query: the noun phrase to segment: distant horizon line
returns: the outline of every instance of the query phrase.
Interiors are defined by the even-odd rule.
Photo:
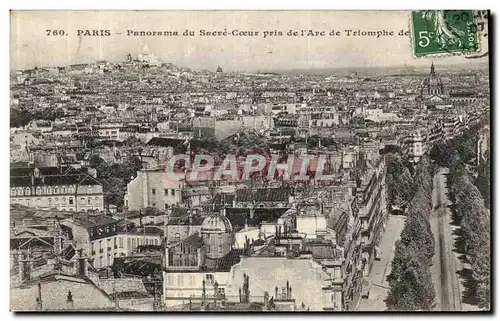
[[[307,71],[335,70],[358,69],[398,69],[405,68],[424,69],[431,65],[434,61],[429,61],[429,66],[419,65],[408,65],[408,64],[388,66],[356,66],[334,67],[325,67],[295,68],[285,69],[281,68],[277,69],[264,69],[242,70],[231,70],[226,73],[267,73]],[[29,68],[11,68],[10,71],[20,71],[38,69],[65,68],[76,65],[91,65],[100,62],[107,62],[117,64],[122,64],[127,62],[125,61],[115,61],[103,59],[101,60],[96,60],[92,62],[86,62],[72,63],[64,65],[50,66],[51,65],[40,66],[36,66]],[[465,62],[443,64],[433,63],[438,66],[443,66],[450,67],[472,65],[470,64],[489,66],[489,61],[469,61]],[[217,73],[215,71],[211,71],[206,68],[196,68],[180,66],[170,62],[163,62],[158,64],[161,65],[170,64],[181,69],[188,69],[198,71],[209,71],[213,73]]]

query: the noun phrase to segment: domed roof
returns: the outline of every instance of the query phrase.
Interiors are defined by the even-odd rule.
[[[425,87],[442,87],[443,85],[441,78],[436,75],[433,63],[432,62],[431,69],[429,76],[424,79],[422,83],[422,86]]]
[[[201,233],[231,233],[232,229],[232,226],[228,218],[224,216],[217,213],[214,213],[204,219],[201,228]]]

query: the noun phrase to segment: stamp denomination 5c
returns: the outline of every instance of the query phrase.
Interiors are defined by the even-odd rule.
[[[412,12],[412,24],[413,48],[415,56],[434,55],[452,53],[470,53],[477,52],[479,48],[477,33],[477,27],[474,21],[474,11],[470,10],[423,10]]]

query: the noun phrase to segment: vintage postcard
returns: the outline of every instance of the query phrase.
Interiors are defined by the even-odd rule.
[[[10,18],[10,311],[103,311],[224,312],[491,311],[491,179],[489,10],[456,10],[400,11],[32,11],[12,10]]]

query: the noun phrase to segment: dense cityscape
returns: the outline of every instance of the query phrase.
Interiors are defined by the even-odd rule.
[[[100,62],[11,71],[10,142],[10,254],[11,311],[372,311],[401,310],[469,311],[490,309],[490,98],[488,69],[448,68],[435,59],[424,73],[410,67],[396,74],[366,75],[359,71],[344,75],[224,72],[224,65],[214,70],[192,70],[164,63],[145,44],[137,54],[127,53],[121,62]],[[245,177],[243,162],[238,163],[237,179],[214,179],[219,170],[225,170],[228,154],[239,160],[258,154],[269,163],[276,158],[281,166],[262,168]],[[287,163],[289,157],[311,156],[312,162]],[[287,175],[309,174],[308,180],[292,181]],[[179,180],[171,179],[167,168],[170,161]],[[213,163],[204,163],[198,155],[209,155]],[[188,155],[184,162],[173,162],[177,155]],[[330,177],[319,181],[317,170]]]

